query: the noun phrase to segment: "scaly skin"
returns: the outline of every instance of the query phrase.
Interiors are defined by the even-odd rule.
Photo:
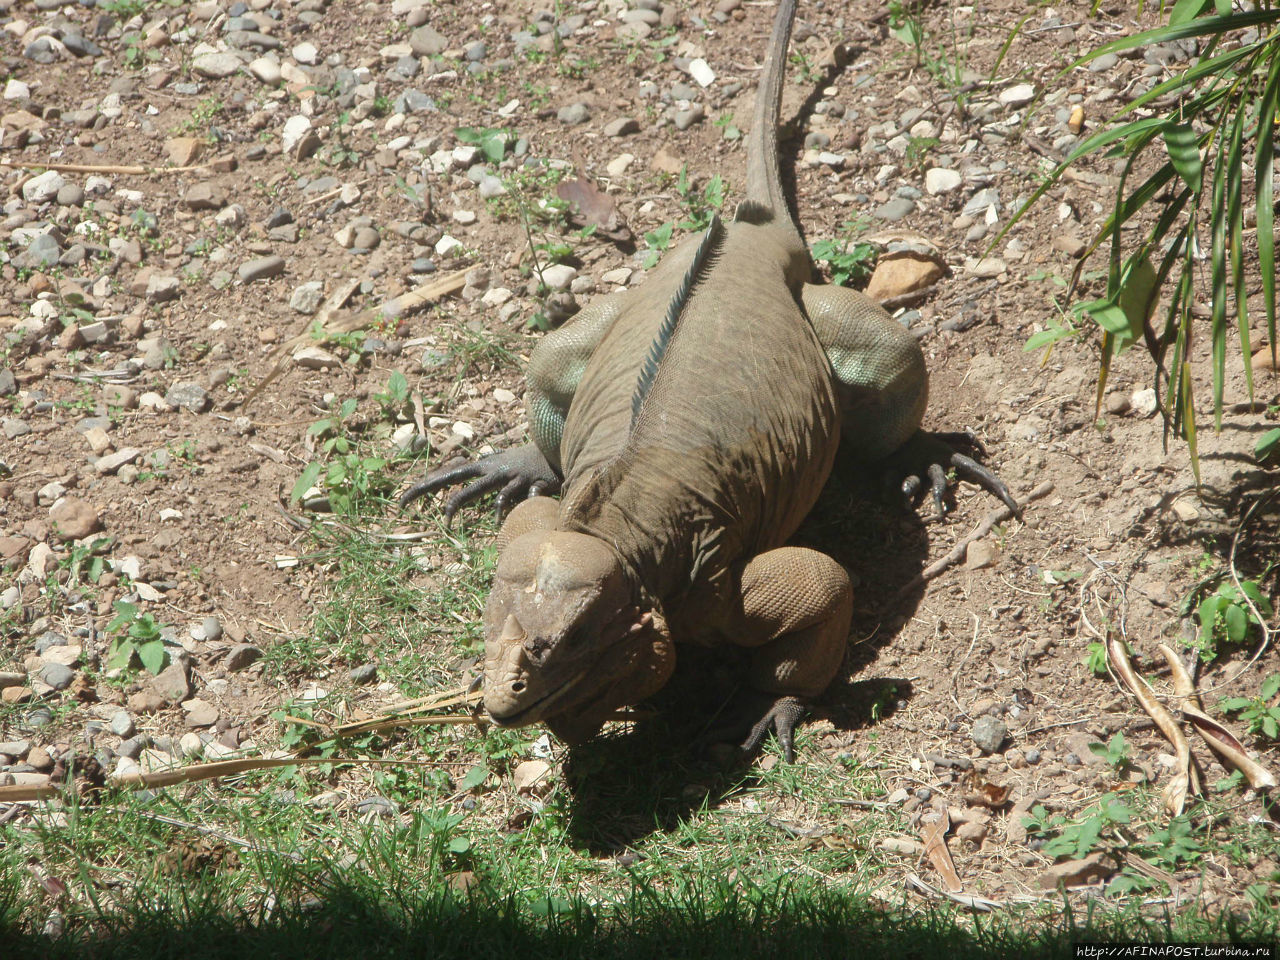
[[[808,700],[826,689],[843,659],[853,601],[847,572],[818,551],[785,545],[818,498],[842,439],[873,461],[900,449],[917,435],[928,392],[924,360],[916,341],[865,295],[842,288],[809,284],[813,267],[779,179],[776,131],[786,53],[796,0],[781,0],[748,141],[747,198],[734,221],[672,251],[637,290],[598,299],[534,349],[528,373],[531,444],[466,466],[450,465],[409,489],[405,501],[463,479],[480,478],[448,501],[447,515],[477,494],[501,488],[500,505],[535,493],[514,508],[499,534],[500,559],[486,611],[485,708],[496,723],[514,726],[543,721],[570,744],[587,739],[621,706],[637,703],[659,689],[672,673],[677,643],[732,644],[752,649],[750,683],[772,702],[743,747],[753,749],[772,727],[790,759],[792,730]],[[632,402],[655,341],[666,348],[636,413]],[[673,298],[681,310],[672,335],[663,334]],[[565,494],[559,505],[543,496],[559,483]],[[691,271],[700,243],[709,260]]]

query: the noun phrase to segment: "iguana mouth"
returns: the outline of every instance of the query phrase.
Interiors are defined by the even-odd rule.
[[[538,718],[529,716],[536,710],[553,703],[559,698],[572,689],[588,673],[588,669],[583,669],[570,677],[535,701],[510,714],[500,715],[494,713],[486,707],[490,717],[497,725],[505,727],[517,727],[533,722]]]

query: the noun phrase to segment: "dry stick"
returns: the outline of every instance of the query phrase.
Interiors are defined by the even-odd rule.
[[[990,912],[994,909],[1004,907],[1004,903],[979,896],[960,893],[954,893],[941,890],[927,883],[914,874],[908,874],[905,878],[906,885],[931,898],[949,900],[979,912]]]
[[[899,590],[899,597],[932,579],[960,560],[964,555],[968,545],[986,535],[995,524],[1011,519],[1014,513],[1006,506],[1002,505],[986,516],[972,532],[958,542],[948,554],[931,564]],[[1043,498],[1053,491],[1054,485],[1052,481],[1045,481],[1031,491],[1024,499],[1027,504]]]
[[[1194,787],[1195,792],[1199,792],[1198,777],[1192,765],[1189,743],[1174,717],[1156,697],[1144,681],[1136,675],[1122,641],[1110,637],[1106,643],[1108,661],[1175,749],[1177,757],[1176,772],[1162,792],[1166,809],[1174,816],[1179,816],[1184,812],[1188,791]]]
[[[384,319],[406,316],[428,306],[440,298],[464,288],[467,270],[460,270],[394,298],[379,305],[323,328],[322,337],[326,339],[336,334],[347,333],[362,329]],[[312,340],[309,332],[298,335],[280,346],[272,355],[278,357],[273,367],[264,378],[251,392],[240,407],[245,410],[263,389],[283,372],[293,349]]]
[[[150,167],[138,165],[109,165],[54,163],[49,162],[0,160],[0,166],[17,169],[39,168],[61,172],[82,173],[103,173],[123,175],[140,175],[177,173],[208,169],[209,164],[202,164],[174,167]]]

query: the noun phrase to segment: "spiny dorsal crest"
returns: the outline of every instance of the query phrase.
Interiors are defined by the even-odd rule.
[[[675,333],[678,322],[686,307],[695,284],[708,267],[723,237],[723,226],[717,214],[713,214],[708,227],[696,251],[693,259],[668,307],[662,324],[651,346],[641,371],[633,397],[631,425],[633,430],[644,402],[650,391],[668,347]]]

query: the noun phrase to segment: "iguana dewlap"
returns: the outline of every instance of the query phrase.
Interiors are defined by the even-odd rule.
[[[440,468],[404,494],[403,502],[469,477],[480,479],[450,500],[445,512],[484,492],[500,488],[499,506],[521,498],[499,532],[499,562],[485,614],[484,706],[495,723],[514,726],[543,721],[570,744],[589,738],[621,706],[637,703],[663,686],[674,668],[677,643],[732,644],[752,649],[749,683],[774,701],[745,746],[752,747],[774,726],[787,754],[803,703],[828,687],[843,659],[851,613],[851,582],[840,564],[816,550],[785,545],[818,498],[842,442],[870,461],[897,451],[918,432],[927,399],[927,375],[918,342],[865,295],[837,286],[814,285],[808,251],[789,213],[778,167],[776,127],[795,0],[783,0],[776,17],[749,138],[746,198],[729,224],[719,221],[675,250],[635,290],[596,299],[569,324],[541,339],[529,362],[527,403],[533,444],[464,465]],[[538,494],[564,490],[560,503]]]

